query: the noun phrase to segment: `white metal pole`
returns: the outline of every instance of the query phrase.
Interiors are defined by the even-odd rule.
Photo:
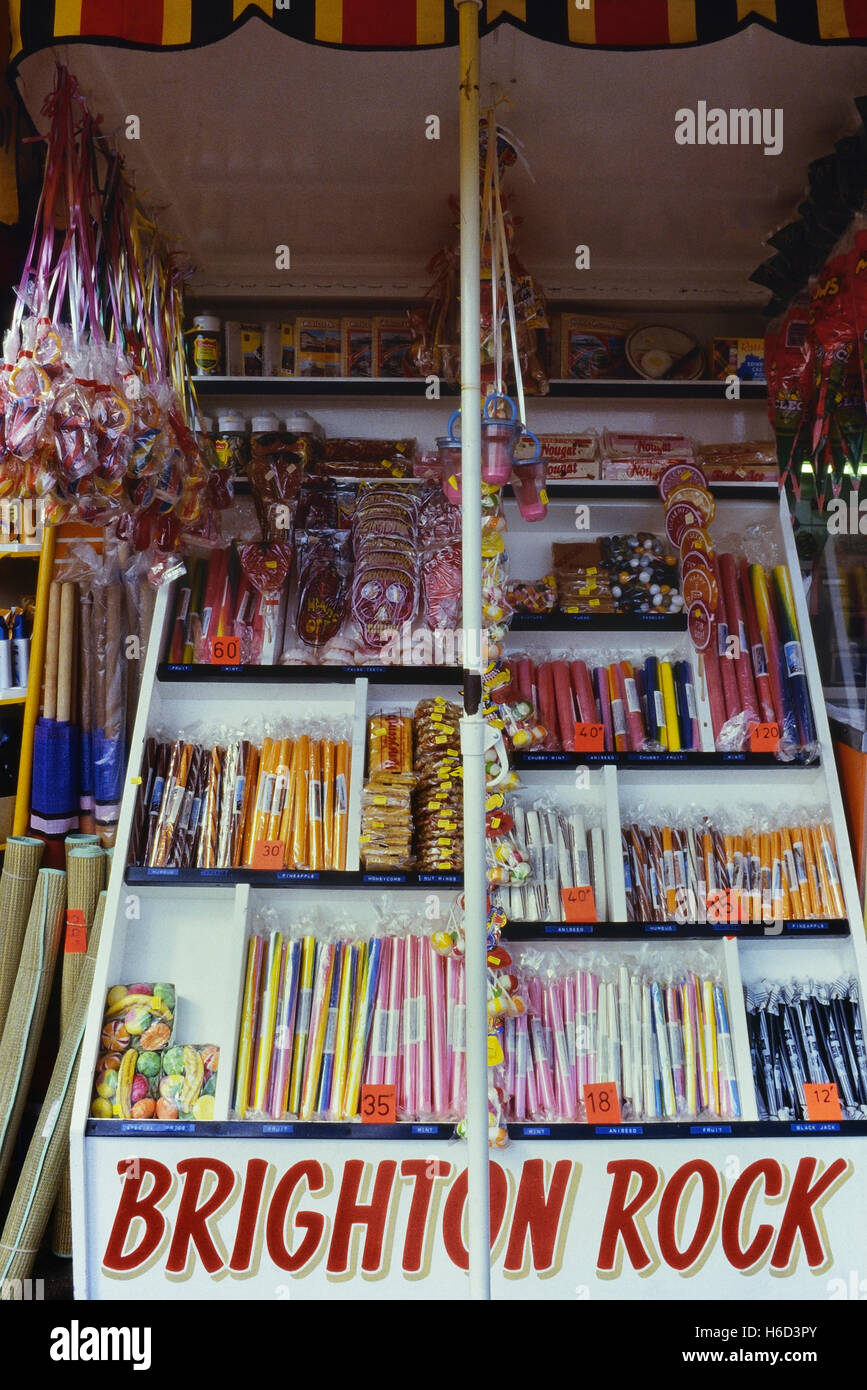
[[[464,812],[464,883],[466,950],[466,996],[469,1298],[482,1301],[490,1298],[490,1246],[486,973],[486,886],[484,832],[485,803],[485,722],[481,712],[482,642],[480,266],[479,113],[479,0],[454,0],[459,16],[460,58],[460,212],[462,547],[464,714],[461,723]]]

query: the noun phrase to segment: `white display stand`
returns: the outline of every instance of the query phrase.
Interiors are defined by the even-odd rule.
[[[181,671],[162,668],[172,595],[160,591],[146,660],[73,1117],[72,1162],[76,1296],[82,1298],[446,1298],[466,1295],[464,1150],[447,1124],[364,1125],[238,1122],[229,1119],[247,936],[259,912],[268,905],[370,916],[376,896],[389,891],[421,916],[433,894],[446,906],[460,889],[457,876],[362,874],[357,860],[366,717],[375,708],[404,707],[435,691],[458,698],[454,672],[371,670]],[[821,749],[819,764],[783,766],[769,756],[715,754],[706,696],[698,683],[702,753],[669,756],[530,754],[515,759],[525,785],[579,811],[595,806],[604,821],[610,922],[589,928],[533,925],[533,940],[559,942],[572,933],[580,948],[616,956],[652,939],[667,954],[696,939],[717,958],[727,990],[744,1119],[712,1124],[514,1125],[510,1147],[492,1155],[492,1265],[495,1298],[844,1298],[867,1241],[867,1123],[758,1123],[741,981],[856,972],[863,989],[867,968],[862,916],[793,537],[775,487],[720,487],[711,531],[718,549],[747,553],[761,545],[768,563],[787,563],[793,576],[806,670]],[[333,874],[126,870],[127,850],[144,740],[159,730],[172,735],[201,721],[243,727],[246,718],[326,710],[352,724],[353,749],[349,870],[338,884]],[[637,804],[808,808],[834,824],[848,923],[787,924],[774,936],[760,928],[627,924],[620,846],[620,821]],[[177,986],[180,1040],[215,1043],[222,1049],[214,1120],[208,1123],[93,1121],[88,1114],[106,989],[138,978],[171,981]],[[531,529],[507,501],[509,572],[530,579],[547,571],[551,540],[575,537],[575,506],[590,505],[589,536],[663,529],[663,510],[652,489],[591,483],[552,488],[548,520]],[[624,658],[657,652],[695,658],[686,632],[659,623],[629,628],[613,617],[606,627],[524,622],[509,635],[506,652],[612,650]],[[392,403],[382,412],[343,402],[325,411],[304,400],[334,434],[402,432],[423,407]],[[762,407],[719,402],[679,425],[704,439],[757,436]],[[594,421],[560,400],[533,401],[529,421],[538,432],[611,422],[611,404],[597,405]],[[631,406],[619,427],[663,428],[656,408]],[[516,924],[506,940],[527,939]]]

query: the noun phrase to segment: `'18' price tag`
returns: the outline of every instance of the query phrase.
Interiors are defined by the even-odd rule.
[[[86,953],[87,947],[87,938],[85,914],[83,909],[67,909],[66,918],[66,930],[64,942],[64,954],[77,954]]]
[[[808,1119],[812,1121],[840,1121],[843,1117],[836,1083],[804,1083],[804,1090]]]
[[[236,636],[215,637],[211,643],[211,664],[235,666],[241,664],[240,638]]]
[[[270,870],[282,868],[284,853],[284,843],[280,840],[259,840],[255,842],[251,867],[255,870]]]
[[[389,1124],[396,1123],[396,1089],[394,1085],[369,1084],[361,1086],[360,1115],[363,1123]]]
[[[588,1123],[597,1124],[619,1124],[621,1120],[620,1103],[616,1084],[612,1082],[585,1084],[583,1091]]]
[[[574,752],[595,752],[602,753],[604,749],[604,725],[600,723],[577,722],[575,726],[574,743]]]
[[[565,922],[570,923],[592,923],[597,921],[597,917],[594,893],[591,885],[561,889],[561,897],[564,911]]]
[[[775,722],[772,723],[760,723],[751,727],[750,734],[750,751],[756,753],[776,753],[779,747],[780,733],[779,725]]]

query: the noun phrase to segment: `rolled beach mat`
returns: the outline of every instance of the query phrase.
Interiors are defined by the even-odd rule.
[[[0,882],[0,1037],[3,1030],[19,964],[22,943],[27,925],[37,875],[44,850],[44,841],[28,836],[12,836],[8,840]]]
[[[14,1281],[29,1278],[57,1195],[63,1172],[68,1169],[70,1124],[87,1015],[105,906],[104,892],[98,903],[67,1026],[63,1029],[57,1056],[42,1107],[0,1238],[0,1299],[13,1297]],[[57,1221],[63,1218],[58,1210]]]
[[[13,991],[0,1045],[0,1189],[5,1181],[36,1060],[51,989],[55,963],[62,933],[66,903],[66,874],[62,870],[41,869],[38,874]]]
[[[67,873],[67,934],[62,967],[60,1013],[60,1029],[62,1037],[71,1018],[79,980],[86,967],[87,953],[96,909],[105,883],[106,868],[105,855],[99,844],[74,841],[70,847],[68,836],[66,847]],[[58,1208],[54,1224],[52,1248],[57,1255],[71,1256],[71,1225],[69,1173],[68,1166],[59,1179]],[[84,928],[84,939],[75,929]],[[89,840],[96,840],[97,836],[88,836]]]
[[[69,873],[69,862],[70,852],[72,848],[86,845],[100,845],[100,837],[94,833],[79,831],[75,831],[67,834],[64,841],[66,869]]]

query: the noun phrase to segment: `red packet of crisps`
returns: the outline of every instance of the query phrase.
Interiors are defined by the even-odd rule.
[[[352,567],[350,557],[350,537],[348,531],[296,532],[299,578],[298,599],[296,611],[296,629],[299,640],[308,646],[316,648],[324,645],[339,632],[346,615]]]

